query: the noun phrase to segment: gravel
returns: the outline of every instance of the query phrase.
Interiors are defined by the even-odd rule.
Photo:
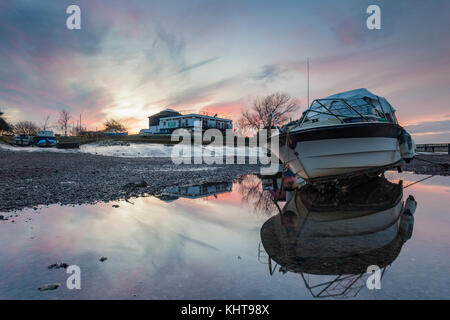
[[[170,158],[126,158],[110,157],[79,153],[28,152],[0,150],[0,212],[5,212],[19,210],[24,208],[55,204],[70,205],[92,204],[102,201],[111,201],[156,194],[171,186],[182,185],[190,185],[219,182],[232,181],[240,175],[259,172],[259,165],[174,165]]]
[[[404,171],[410,171],[418,174],[443,175],[450,175],[449,166],[450,168],[450,155],[442,154],[418,154],[414,160],[409,163],[404,165],[403,168]]]

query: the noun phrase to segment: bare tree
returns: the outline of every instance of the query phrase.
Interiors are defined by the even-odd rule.
[[[36,135],[38,128],[36,124],[30,121],[23,121],[16,123],[13,127],[13,131],[15,134],[32,135]]]
[[[273,127],[273,118],[274,118],[278,126],[285,124],[289,119],[293,112],[295,112],[299,107],[295,100],[288,95],[283,93],[275,93],[264,97],[255,99],[250,110],[244,111],[238,122],[237,126],[243,130],[255,130],[268,129]]]
[[[125,132],[127,129],[123,123],[118,120],[112,119],[105,121],[104,126],[105,126],[105,130],[115,130],[119,132]]]
[[[64,110],[61,111],[60,114],[59,118],[57,122],[58,127],[64,132],[64,136],[67,136],[67,132],[69,127],[69,122],[71,118],[71,114],[69,112],[64,109]]]
[[[50,117],[52,116],[48,115],[47,115],[44,122],[41,127],[42,130],[48,130],[50,127]]]
[[[262,183],[261,179],[254,175],[245,175],[240,177],[237,181],[237,189],[238,193],[242,195],[242,201],[250,205],[255,213],[262,214],[270,216],[277,212],[277,206],[275,200],[271,194],[268,190],[263,190]]]

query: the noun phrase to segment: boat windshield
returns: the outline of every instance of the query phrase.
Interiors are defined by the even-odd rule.
[[[382,104],[373,101],[369,98],[363,97],[362,98],[342,99],[344,98],[324,99],[318,99],[314,100],[310,107],[304,112],[302,119],[302,123],[311,121],[312,122],[322,122],[331,119],[338,119],[341,123],[362,122],[371,122],[375,121],[384,122],[391,122],[396,123],[395,116],[392,110],[383,110]]]

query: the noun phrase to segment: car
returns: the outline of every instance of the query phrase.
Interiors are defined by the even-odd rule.
[[[14,143],[19,146],[27,146],[31,145],[32,141],[32,140],[29,135],[21,134],[20,135],[16,135],[14,139]]]

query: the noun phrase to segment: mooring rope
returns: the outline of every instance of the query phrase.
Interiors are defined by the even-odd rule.
[[[436,175],[432,175],[430,176],[429,176],[414,182],[409,184],[408,185],[403,187],[403,189],[405,189],[411,186],[424,181],[431,178],[435,176]]]
[[[416,159],[420,161],[426,162],[431,164],[436,165],[441,167],[447,171],[449,170],[449,164],[445,163],[441,163],[435,162],[428,160],[424,160],[426,159],[419,158],[416,156],[413,158]]]

